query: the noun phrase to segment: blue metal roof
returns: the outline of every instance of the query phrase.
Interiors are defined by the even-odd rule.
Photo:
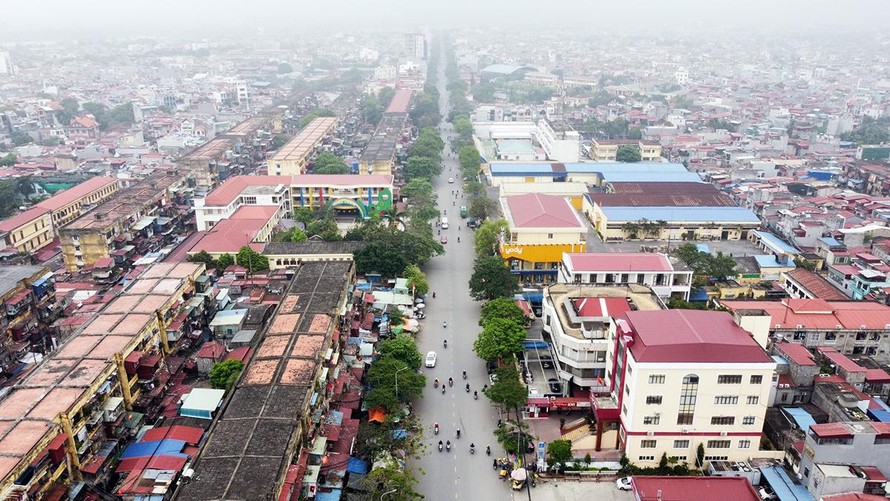
[[[752,233],[757,237],[768,247],[776,253],[787,253],[793,255],[799,254],[799,252],[791,246],[783,241],[777,236],[769,232],[755,230]]]
[[[785,407],[781,409],[788,414],[795,422],[800,430],[804,431],[805,433],[809,431],[810,426],[815,425],[816,423],[812,416],[804,409],[796,407]]]
[[[775,255],[755,255],[751,257],[753,257],[756,261],[761,269],[766,268],[786,268],[794,266],[796,267],[793,262],[790,264],[786,264],[778,261]]]
[[[834,238],[832,237],[819,237],[821,238],[817,239],[831,247],[838,247],[843,246],[843,244]]]
[[[574,173],[600,173],[607,178],[609,174],[631,173],[688,173],[688,170],[681,164],[662,162],[638,162],[634,163],[612,162],[581,162],[577,163],[568,163],[564,164],[567,172]]]
[[[368,464],[366,461],[355,458],[350,456],[348,460],[347,471],[351,473],[362,474],[368,474]]]
[[[690,172],[615,172],[601,175],[605,181],[616,183],[619,182],[690,182],[703,183],[702,179],[696,173]]]
[[[601,208],[609,223],[617,222],[638,221],[642,219],[653,221],[663,220],[673,222],[699,222],[760,223],[759,219],[751,210],[740,207],[605,207]]]
[[[552,164],[548,162],[544,163],[540,162],[536,163],[512,163],[492,162],[490,165],[490,170],[493,176],[535,175],[544,176],[549,176],[554,174]]]
[[[342,488],[334,488],[329,492],[324,492],[320,490],[316,492],[315,497],[315,501],[340,501],[342,493]]]
[[[813,497],[803,485],[795,484],[783,469],[779,467],[770,467],[766,468],[760,468],[764,478],[776,494],[780,501],[815,501]]]

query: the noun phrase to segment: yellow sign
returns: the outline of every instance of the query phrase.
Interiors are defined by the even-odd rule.
[[[517,258],[529,262],[558,262],[562,260],[562,254],[565,252],[586,252],[586,244],[549,244],[531,245],[501,244],[500,249],[500,254],[503,259]]]

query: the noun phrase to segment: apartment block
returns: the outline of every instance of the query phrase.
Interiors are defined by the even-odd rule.
[[[149,374],[156,372],[162,356],[171,353],[167,328],[187,305],[186,295],[195,288],[195,280],[203,271],[202,264],[183,263],[179,264],[157,264],[147,269],[128,285],[121,295],[110,302],[85,325],[65,341],[26,376],[0,396],[0,499],[42,499],[51,495],[58,498],[76,490],[77,482],[86,481],[100,485],[114,473],[116,460],[128,438],[135,435],[142,424],[142,414],[132,411],[135,403],[146,389],[139,382],[135,361],[147,358],[154,362]]]
[[[38,328],[42,321],[45,325],[53,320],[58,311],[52,304],[55,290],[50,269],[44,266],[17,265],[0,267],[0,343],[0,383],[5,379],[5,374],[13,374],[20,358],[24,357],[34,346],[39,352],[43,350],[47,341],[44,337],[44,333]]]
[[[886,478],[890,473],[890,423],[864,422],[834,422],[811,425],[806,437],[799,469],[803,482],[818,500],[823,495],[854,491],[863,492],[868,475],[855,475],[859,480],[851,480],[848,467],[858,467],[868,473],[869,469],[877,469],[880,475]],[[844,470],[837,471],[835,466],[841,466]]]
[[[661,299],[666,300],[674,296],[688,301],[692,282],[692,271],[681,261],[665,254],[651,253],[564,253],[559,270],[559,282],[578,285],[605,286],[628,284],[637,284],[651,288]]]
[[[309,161],[318,151],[318,147],[324,143],[333,133],[339,120],[335,117],[318,117],[313,120],[292,139],[278,150],[278,152],[268,161],[268,174],[272,176],[305,174]]]
[[[610,348],[609,332],[613,327],[613,318],[628,311],[664,309],[661,299],[649,288],[634,284],[603,286],[578,286],[567,284],[556,284],[544,289],[542,306],[543,330],[550,335],[559,367],[557,373],[562,377],[568,376],[565,382],[583,390],[603,392],[608,390],[605,381],[607,369],[607,354]]]
[[[695,463],[698,445],[704,446],[704,463],[715,460],[742,461],[776,452],[758,450],[776,364],[752,336],[734,322],[732,316],[722,312],[687,310],[666,310],[662,311],[630,311],[618,316],[610,333],[611,348],[607,357],[607,375],[608,393],[590,394],[597,419],[597,444],[599,448],[604,424],[617,421],[619,425],[617,449],[623,449],[631,461],[642,466],[656,466],[662,454],[681,462]]]
[[[96,263],[99,259],[113,257],[113,253],[133,243],[135,249],[147,251],[151,249],[154,234],[155,222],[159,217],[175,218],[176,212],[172,206],[173,193],[180,183],[180,178],[173,173],[163,175],[157,175],[142,180],[119,192],[87,213],[79,217],[59,231],[65,269],[73,272]]]
[[[638,147],[641,155],[641,161],[646,162],[656,162],[661,160],[662,148],[660,144],[656,141],[649,141],[625,139],[617,139],[613,140],[605,139],[593,139],[590,150],[588,155],[590,159],[598,161],[616,161],[618,151],[621,146]]]

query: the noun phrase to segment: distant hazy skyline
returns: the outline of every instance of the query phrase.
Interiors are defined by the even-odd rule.
[[[735,0],[627,0],[621,1],[565,0],[335,0],[330,2],[297,0],[79,0],[39,0],[19,2],[4,0],[0,9],[0,41],[5,43],[24,40],[141,36],[209,37],[231,33],[255,32],[259,28],[282,36],[303,31],[379,31],[408,30],[421,25],[437,28],[505,26],[521,29],[548,29],[564,25],[579,28],[648,34],[686,29],[774,31],[775,33],[820,30],[872,30],[887,26],[890,0]]]

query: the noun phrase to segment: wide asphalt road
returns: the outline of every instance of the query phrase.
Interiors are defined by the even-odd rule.
[[[471,275],[474,257],[472,232],[458,215],[460,206],[466,203],[459,177],[458,160],[449,157],[450,147],[447,137],[454,134],[450,124],[442,122],[443,138],[446,142],[443,174],[433,182],[440,210],[449,220],[449,229],[440,232],[448,238],[445,254],[433,258],[425,268],[431,291],[436,292],[437,298],[428,297],[424,325],[418,337],[418,347],[424,355],[431,350],[438,354],[437,367],[424,369],[429,384],[423,398],[418,400],[414,407],[425,428],[425,439],[428,445],[426,454],[411,465],[417,469],[418,489],[429,500],[510,500],[513,493],[508,483],[500,481],[491,461],[502,452],[492,433],[498,418],[498,412],[481,393],[481,387],[489,382],[485,366],[472,350],[472,345],[480,329],[478,325],[480,305],[469,296],[468,282]],[[442,116],[447,117],[448,102],[444,70],[445,58],[442,54],[438,80]],[[446,389],[445,394],[432,388],[435,377],[446,385],[449,377],[454,378],[454,387]],[[438,452],[438,440],[450,440],[453,444],[450,452]],[[433,425],[438,422],[440,426],[439,436],[433,434]],[[476,453],[471,455],[468,448],[471,442],[476,445]],[[491,445],[493,456],[486,456],[485,447]],[[452,190],[460,190],[461,196],[457,198],[451,195]],[[480,391],[478,400],[473,399],[473,390]],[[464,390],[467,382],[472,386],[469,394]],[[461,429],[461,439],[456,438],[456,429]],[[464,369],[468,374],[468,381],[462,379]],[[447,339],[448,347],[443,349],[443,341]],[[453,184],[448,182],[449,177],[456,179]]]

